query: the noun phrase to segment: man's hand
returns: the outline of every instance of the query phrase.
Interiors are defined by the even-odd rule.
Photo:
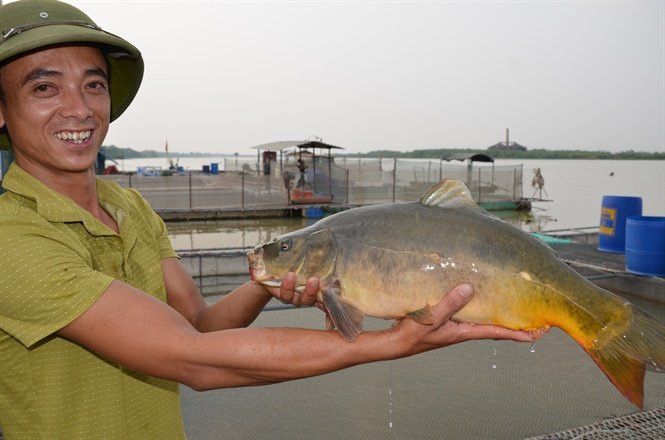
[[[290,272],[283,277],[280,288],[276,288],[264,287],[271,295],[285,304],[291,304],[297,307],[305,305],[315,305],[317,301],[317,294],[319,290],[319,280],[314,277],[309,278],[306,283],[302,292],[296,290],[297,277],[294,273]]]

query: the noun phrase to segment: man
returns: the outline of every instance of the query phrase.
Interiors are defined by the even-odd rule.
[[[161,439],[184,438],[177,382],[199,390],[271,383],[322,374],[361,363],[398,358],[471,339],[488,338],[532,341],[535,335],[487,326],[457,324],[447,320],[471,298],[470,286],[456,287],[434,309],[434,325],[422,325],[407,319],[389,330],[362,333],[354,343],[344,342],[335,331],[246,328],[272,297],[297,306],[315,304],[318,280],[310,279],[302,295],[294,291],[296,277],[287,274],[280,290],[270,290],[250,281],[212,306],[207,306],[170,246],[164,224],[137,192],[94,178],[94,160],[111,122],[131,103],[142,79],[143,63],[139,51],[124,40],[100,30],[90,18],[72,6],[52,0],[20,0],[0,7],[0,146],[13,149],[15,160],[2,183],[6,191],[0,198],[0,236],[3,244],[0,259],[0,423],[7,439]]]

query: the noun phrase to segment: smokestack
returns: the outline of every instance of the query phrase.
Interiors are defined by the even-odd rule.
[[[506,146],[510,145],[509,144],[509,128],[506,128]]]

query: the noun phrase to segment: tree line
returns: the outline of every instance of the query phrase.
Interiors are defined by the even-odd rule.
[[[455,155],[485,154],[496,159],[600,159],[651,160],[665,160],[665,152],[643,152],[631,150],[618,152],[578,150],[559,150],[535,149],[523,151],[515,150],[489,149],[470,149],[443,148],[439,149],[417,149],[410,151],[376,150],[365,153],[341,154],[336,155],[343,157],[367,157],[376,158],[380,157],[389,158],[395,157],[402,158],[443,159]],[[113,145],[101,147],[107,158],[117,160],[121,159],[140,158],[169,157],[169,153],[161,151],[149,150],[139,151],[129,148],[123,148]],[[216,155],[209,153],[180,153],[172,152],[170,156],[183,157],[207,157]],[[228,154],[217,154],[221,156],[231,156]]]
[[[229,156],[229,154],[219,154],[195,152],[182,153],[178,152],[169,153],[164,151],[148,150],[144,150],[140,151],[129,148],[124,148],[113,145],[102,146],[102,151],[106,157],[106,158],[115,160],[136,158],[185,157],[199,157],[222,156]]]
[[[365,153],[345,154],[346,157],[379,157],[390,158],[394,157],[401,158],[444,159],[451,156],[462,155],[485,154],[496,159],[582,159],[661,160],[665,160],[665,152],[642,152],[631,150],[618,152],[578,150],[558,150],[536,149],[523,151],[515,150],[487,149],[445,149],[420,149],[409,151],[376,150]]]

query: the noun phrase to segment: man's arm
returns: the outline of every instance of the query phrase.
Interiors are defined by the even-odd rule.
[[[472,297],[462,288],[453,289],[433,310],[434,324],[424,325],[410,319],[403,319],[399,325],[385,330],[364,332],[352,343],[346,342],[334,331],[282,328],[263,329],[257,328],[235,329],[204,333],[199,332],[175,309],[147,294],[122,282],[114,281],[100,298],[83,314],[59,331],[60,335],[92,350],[107,359],[140,372],[177,381],[198,390],[272,383],[317,375],[368,362],[398,358],[472,339],[511,339],[521,341],[534,341],[539,335],[512,331],[492,326],[459,324],[448,320]]]
[[[235,328],[245,327],[252,323],[269,300],[275,296],[283,302],[293,304],[297,306],[314,304],[319,287],[317,279],[313,278],[308,281],[305,291],[301,294],[295,292],[296,278],[294,274],[287,275],[283,281],[281,289],[266,290],[260,283],[248,282],[226,295],[214,304],[210,305],[206,304],[192,278],[177,258],[166,258],[161,261],[167,293],[167,300],[168,304],[182,314],[198,331],[205,332]]]

